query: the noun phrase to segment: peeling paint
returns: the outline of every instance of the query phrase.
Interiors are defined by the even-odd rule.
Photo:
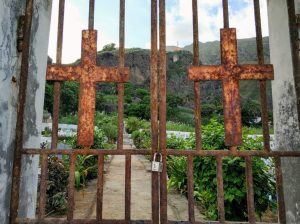
[[[271,63],[274,64],[275,75],[275,79],[272,83],[273,109],[275,142],[275,148],[279,150],[291,150],[293,151],[300,150],[300,134],[295,83],[293,72],[292,56],[289,33],[288,18],[287,1],[268,1],[269,26],[270,36],[270,51]],[[300,199],[299,183],[300,183],[300,158],[282,158],[283,186],[285,201],[286,215],[287,223],[300,223],[299,207]]]
[[[5,0],[0,2],[0,87],[1,91],[0,98],[0,199],[0,224],[8,224],[10,201],[11,175],[13,162],[13,158],[16,114],[18,90],[19,86],[20,62],[20,58],[21,54],[18,53],[16,47],[16,34],[18,17],[23,14],[26,1],[12,0]],[[40,125],[42,121],[45,79],[45,74],[47,59],[47,51],[50,21],[51,7],[52,0],[36,0],[34,8],[34,14],[32,28],[33,35],[32,40],[33,46],[30,50],[31,57],[30,59],[28,93],[27,104],[25,112],[26,114],[24,140],[24,145],[37,147],[39,146],[40,130]],[[21,217],[29,217],[35,214],[36,198],[38,157],[31,156],[24,159],[22,174],[22,179],[21,196],[20,213]],[[16,82],[12,82],[12,77],[15,77]]]

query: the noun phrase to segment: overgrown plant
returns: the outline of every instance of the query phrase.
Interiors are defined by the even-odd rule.
[[[240,221],[247,219],[247,200],[245,170],[245,163],[244,159],[237,157],[225,157],[223,161],[223,171],[225,199],[225,211],[227,220]],[[214,157],[194,157],[194,170],[199,172],[194,172],[194,178],[195,182],[194,195],[196,199],[204,209],[206,217],[215,220],[217,219],[217,199],[216,166],[216,162]],[[263,159],[259,158],[253,158],[253,177],[255,193],[255,202],[256,214],[260,217],[270,207],[275,207],[275,202],[269,199],[275,196],[275,182],[271,171],[273,169],[271,160],[267,162]],[[175,187],[185,194],[187,189],[187,162],[185,157],[169,157],[168,159],[169,179],[170,177],[169,185]],[[213,119],[209,124],[203,127],[203,148],[209,150],[216,150],[226,148],[224,144],[224,126]],[[260,138],[254,139],[243,136],[244,145],[239,150],[247,150],[251,149],[262,150],[262,142]],[[172,148],[184,149],[195,141],[193,136],[187,140],[188,144],[183,141],[176,141],[180,144]]]
[[[64,214],[67,210],[67,193],[68,175],[69,177],[68,171],[62,160],[61,160],[56,157],[52,156],[48,158],[48,181],[46,194],[47,194],[46,212],[49,214],[54,213],[60,214]]]
[[[225,199],[225,211],[227,220],[238,221],[242,221],[247,219],[247,200],[245,170],[245,163],[244,159],[237,157],[225,157],[223,161],[223,172]],[[211,220],[216,220],[218,215],[217,208],[217,192],[216,169],[216,161],[214,157],[194,157],[194,197],[203,209],[206,217]],[[274,168],[271,160],[267,161],[263,159],[254,157],[253,160],[253,172],[254,192],[256,213],[258,217],[262,217],[263,213],[269,208],[276,207],[274,199],[270,201],[270,198],[275,198],[275,185],[274,176],[272,172]],[[168,187],[174,187],[184,194],[187,194],[187,161],[186,157],[181,157],[169,156],[167,159],[168,177],[169,175]],[[214,118],[207,125],[203,126],[202,131],[203,138],[202,141],[203,149],[208,150],[222,150],[227,148],[224,144],[224,126]],[[167,139],[167,148],[180,150],[195,149],[195,138],[193,134],[190,138],[184,139],[173,136]],[[253,139],[243,135],[243,146],[239,147],[239,150],[247,150],[251,149],[262,150],[262,138]],[[142,148],[149,146],[150,138],[150,132],[145,131],[141,132],[134,132],[132,136],[135,140],[136,146]]]
[[[126,131],[130,134],[141,129],[145,129],[150,127],[150,126],[149,122],[147,122],[144,120],[140,119],[136,117],[130,117],[126,119],[126,123],[125,128],[126,126]]]

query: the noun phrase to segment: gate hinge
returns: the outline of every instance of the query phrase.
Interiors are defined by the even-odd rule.
[[[24,34],[25,17],[24,15],[21,15],[18,20],[17,35],[17,50],[18,52],[22,52],[23,48]]]

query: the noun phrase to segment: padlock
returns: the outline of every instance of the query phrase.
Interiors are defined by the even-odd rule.
[[[162,156],[161,153],[155,153],[154,156],[152,163],[152,172],[162,172],[163,166],[162,160]],[[161,156],[160,157],[159,163],[157,160],[157,155]]]

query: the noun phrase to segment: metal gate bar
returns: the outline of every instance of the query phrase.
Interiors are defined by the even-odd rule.
[[[48,155],[42,153],[41,160],[41,168],[40,191],[39,204],[38,219],[41,220],[45,219],[46,196],[47,186],[48,161]],[[53,117],[51,139],[51,149],[57,148],[58,136],[59,109],[60,104],[61,86],[61,82],[54,82],[54,86],[53,107]],[[56,59],[56,63],[61,65],[62,59],[63,36],[64,18],[65,0],[60,0],[59,3],[58,27],[57,32],[57,38]]]
[[[217,196],[218,212],[219,220],[221,223],[225,222],[225,216],[224,199],[224,195],[223,178],[223,158],[220,156],[216,156],[217,170]]]
[[[159,0],[159,68],[158,72],[159,80],[159,149],[162,155],[162,161],[164,165],[161,173],[160,174],[160,223],[164,224],[168,222],[167,207],[168,207],[167,200],[167,173],[166,160],[167,156],[166,143],[166,99],[167,92],[166,84],[166,23],[165,4],[165,0]]]
[[[195,107],[194,105],[195,123],[195,132],[196,146],[196,150],[201,150],[202,146],[202,139],[201,118],[201,100],[200,93],[201,91],[200,86],[200,82],[194,82],[194,101]],[[198,20],[198,0],[193,0],[192,3],[193,23],[193,65],[195,66],[199,66],[200,59],[199,56],[199,41]]]
[[[268,116],[267,92],[267,88],[266,81],[265,80],[261,80],[260,82],[259,80],[260,92],[261,110],[262,124],[263,132],[264,146],[265,150],[270,151],[270,137],[269,133]],[[257,55],[258,60],[258,64],[262,65],[265,63],[264,60],[264,51],[263,44],[262,31],[261,24],[260,5],[260,1],[258,0],[254,0],[254,15],[255,19],[256,35]]]
[[[151,107],[151,141],[152,139],[151,146],[151,155],[153,159],[155,153],[158,151],[158,135],[159,131],[158,118],[158,87],[159,83],[158,78],[158,28],[157,20],[158,14],[158,4],[157,0],[152,0],[151,3],[151,44],[150,67],[150,71],[151,75],[150,84],[151,99],[150,97]],[[159,174],[155,172],[152,172],[151,177],[151,194],[152,200],[151,198],[152,208],[152,223],[159,223],[159,206],[160,202],[159,197]]]
[[[21,151],[23,147],[24,122],[24,118],[26,101],[27,90],[28,76],[29,65],[30,45],[31,31],[33,11],[33,0],[28,0],[26,1],[24,29],[23,33],[24,39],[22,49],[22,56],[20,77],[18,99],[17,111],[16,132],[15,141],[13,170],[12,177],[11,203],[10,206],[10,222],[14,223],[18,215],[19,197],[20,182],[21,168],[21,162],[22,156]]]

